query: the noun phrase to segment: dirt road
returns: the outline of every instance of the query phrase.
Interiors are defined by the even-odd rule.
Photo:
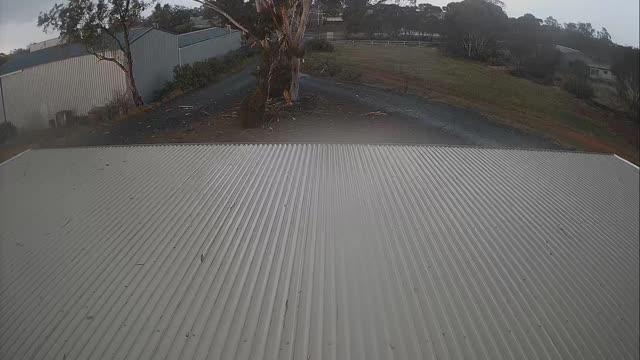
[[[476,112],[445,104],[428,100],[421,97],[408,94],[401,94],[364,85],[338,82],[334,80],[304,76],[301,83],[301,88],[305,94],[316,94],[330,97],[340,101],[352,101],[361,103],[388,113],[403,115],[409,121],[415,121],[430,130],[431,137],[424,142],[429,143],[502,147],[538,148],[558,148],[560,146],[540,135],[528,133],[493,122]]]
[[[194,141],[208,140],[213,141],[306,141],[333,142],[414,142],[432,144],[470,145],[481,146],[535,148],[559,148],[556,144],[540,135],[526,133],[492,121],[475,112],[411,95],[388,91],[369,86],[311,77],[304,75],[301,84],[301,95],[307,97],[320,97],[317,110],[346,123],[349,134],[343,134],[344,128],[330,129],[320,123],[316,129],[313,122],[326,120],[311,116],[308,120],[303,114],[294,114],[298,121],[294,124],[284,123],[273,129],[274,133],[283,130],[284,134],[263,134],[259,131],[249,131],[250,137],[229,135],[230,129],[225,127],[226,136],[210,136],[219,134],[219,129],[198,129],[209,133],[205,136],[195,137]],[[191,129],[192,125],[207,122],[238,103],[256,85],[252,73],[253,67],[249,66],[244,70],[204,89],[188,94],[164,105],[136,120],[129,122],[129,127],[113,133],[118,139],[111,138],[106,142],[132,143],[149,142],[149,132],[170,128]],[[389,115],[385,120],[387,125],[393,125],[396,131],[385,140],[383,134],[374,133],[379,129],[373,129],[360,121],[358,111],[373,111],[379,110]],[[175,137],[157,135],[165,141],[173,141]],[[344,111],[345,107],[352,111],[349,115]],[[189,136],[183,137],[184,141],[189,141]],[[309,134],[302,133],[304,127]]]

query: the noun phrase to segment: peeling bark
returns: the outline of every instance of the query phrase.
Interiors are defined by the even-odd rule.
[[[299,101],[299,85],[300,77],[301,59],[294,56],[291,60],[291,83],[289,91],[289,94],[291,98],[291,101]]]

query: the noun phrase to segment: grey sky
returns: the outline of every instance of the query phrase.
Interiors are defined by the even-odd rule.
[[[528,12],[540,18],[545,18],[551,15],[562,23],[571,22],[591,22],[594,28],[606,27],[615,42],[627,45],[639,46],[639,18],[640,8],[638,0],[611,0],[604,2],[597,0],[504,0],[506,4],[505,9],[509,16],[516,17]],[[0,52],[6,52],[19,47],[24,47],[31,43],[55,37],[56,34],[46,34],[36,26],[37,17],[40,11],[46,10],[52,7],[56,0],[0,0]],[[192,0],[169,0],[162,3],[179,4],[189,6],[199,5]],[[444,6],[452,0],[437,0],[425,1],[419,0],[419,2],[429,2],[435,5]]]

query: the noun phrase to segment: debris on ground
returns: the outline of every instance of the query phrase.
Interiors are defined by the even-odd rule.
[[[190,105],[182,105],[178,106],[179,109],[186,110],[193,110],[194,108],[194,106]]]
[[[373,111],[360,115],[363,116],[382,116],[387,115],[387,113],[382,111]]]

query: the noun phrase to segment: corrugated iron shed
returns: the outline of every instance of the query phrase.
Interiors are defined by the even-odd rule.
[[[87,51],[85,45],[78,43],[67,43],[61,45],[53,46],[17,55],[8,62],[0,66],[0,75],[8,74],[17,71],[37,66],[80,56],[90,55]],[[152,28],[147,27],[145,28],[139,28],[131,29],[130,37],[134,43],[142,36],[149,32]],[[120,33],[118,36],[123,42],[123,37]]]
[[[197,43],[211,39],[228,34],[230,31],[224,28],[211,27],[211,28],[200,30],[195,31],[178,35],[178,47],[181,48]]]
[[[639,330],[639,176],[638,169],[610,155],[542,151],[416,146],[320,145],[188,145],[32,150],[0,167],[0,359],[198,358],[223,359],[584,359],[637,359]]]

